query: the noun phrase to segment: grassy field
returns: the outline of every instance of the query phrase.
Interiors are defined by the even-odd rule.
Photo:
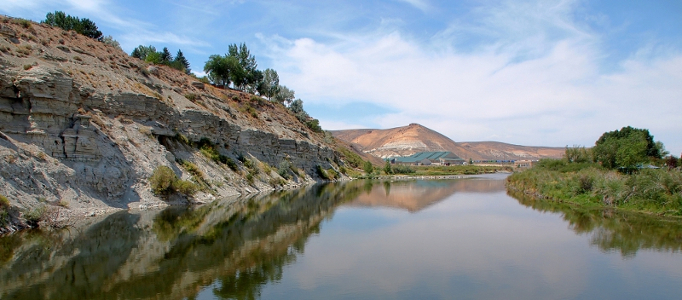
[[[398,174],[418,176],[434,176],[457,175],[470,175],[494,173],[502,171],[510,172],[513,170],[511,166],[488,166],[466,165],[456,165],[454,166],[410,166],[409,169],[413,170],[413,173],[407,172],[395,172]]]
[[[645,212],[669,216],[682,216],[682,174],[679,170],[657,169],[643,169],[631,174],[623,174],[617,171],[604,169],[594,163],[570,163],[560,160],[542,161],[535,168],[515,173],[507,178],[507,187],[510,192],[521,193],[539,199],[571,203],[584,206],[614,207],[634,211]]]

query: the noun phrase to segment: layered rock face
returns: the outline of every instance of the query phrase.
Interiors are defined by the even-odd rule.
[[[148,179],[157,166],[169,166],[184,179],[202,179],[207,187],[194,198],[205,201],[220,197],[249,193],[315,181],[315,167],[335,168],[342,163],[322,137],[310,131],[287,112],[284,107],[238,91],[217,89],[179,71],[163,66],[154,66],[130,57],[119,49],[71,32],[34,23],[27,27],[0,16],[0,174],[0,193],[8,198],[13,206],[26,209],[40,205],[58,203],[69,210],[90,213],[95,209],[126,208],[164,203],[150,192]],[[238,169],[234,171],[202,154],[194,142],[209,142],[219,153],[238,163]],[[292,179],[287,180],[278,176],[276,168],[285,161],[291,166]],[[239,162],[240,157],[255,163],[255,167],[248,169]],[[200,172],[189,172],[183,162],[192,162]],[[251,172],[252,178],[247,181],[245,174]]]

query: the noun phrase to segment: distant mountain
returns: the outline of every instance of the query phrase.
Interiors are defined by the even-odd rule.
[[[443,135],[422,125],[413,123],[407,126],[388,129],[360,129],[331,131],[335,137],[352,145],[357,149],[369,154],[383,158],[398,156],[408,156],[418,152],[431,151],[450,151],[464,159],[483,160],[507,160],[553,158],[558,158],[562,156],[565,148],[522,146],[496,142],[463,142],[457,143]]]

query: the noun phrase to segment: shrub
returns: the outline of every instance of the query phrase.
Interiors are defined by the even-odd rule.
[[[416,172],[417,171],[413,168],[409,166],[403,165],[394,165],[396,166],[392,166],[392,171],[396,174],[411,174]]]
[[[277,172],[281,177],[287,180],[288,180],[292,177],[291,176],[289,173],[290,167],[291,169],[291,165],[288,160],[285,160],[281,161],[278,167]]]
[[[333,169],[331,168],[327,170],[327,173],[330,179],[338,179],[340,177],[339,174]]]
[[[0,195],[0,210],[5,210],[9,208],[10,207],[10,203],[7,197]]]
[[[166,196],[176,192],[183,194],[187,196],[192,196],[200,187],[191,182],[179,179],[175,173],[168,166],[159,166],[154,171],[150,180],[153,192],[158,195],[162,195]]]
[[[317,175],[321,178],[325,180],[331,180],[330,176],[327,172],[322,166],[318,165],[317,164],[316,169]]]
[[[371,174],[374,170],[374,166],[373,165],[370,161],[365,161],[363,165],[363,169],[367,174]]]
[[[169,195],[174,191],[173,187],[173,183],[178,180],[177,176],[172,169],[166,166],[158,166],[154,171],[150,179],[152,190],[155,194],[160,195]]]
[[[176,180],[172,185],[174,191],[175,191],[188,196],[191,196],[199,190],[199,187],[195,184],[189,181],[183,180]]]
[[[25,213],[24,212],[24,217],[28,225],[32,227],[38,227],[38,224],[45,219],[47,212],[47,208],[45,205],[41,205],[37,207],[29,210]]]
[[[189,93],[184,95],[188,100],[193,101],[197,100],[198,96],[198,95],[193,93]]]

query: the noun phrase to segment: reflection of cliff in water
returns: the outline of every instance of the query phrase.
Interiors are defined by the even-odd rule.
[[[534,200],[526,196],[515,194],[511,195],[523,205],[538,211],[558,213],[562,215],[564,220],[568,222],[571,229],[579,234],[586,234],[590,236],[590,244],[594,245],[603,251],[619,251],[623,257],[634,257],[639,249],[648,249],[660,251],[675,252],[682,251],[682,220],[663,219],[658,217],[612,209],[591,209],[578,207],[567,204],[548,201]]]
[[[193,298],[205,286],[219,280],[213,293],[222,298],[252,299],[257,297],[263,284],[281,277],[283,267],[295,261],[297,254],[301,253],[308,238],[318,232],[321,221],[331,216],[336,206],[357,196],[362,190],[352,186],[330,184],[299,191],[283,192],[242,201],[238,204],[218,202],[196,208],[172,208],[156,213],[131,214],[123,212],[112,215],[96,225],[85,229],[45,234],[26,234],[10,236],[13,245],[21,245],[1,252],[8,255],[7,259],[0,260],[0,299],[116,299],[143,298],[172,299]]]
[[[361,185],[364,192],[355,200],[347,204],[352,206],[373,207],[388,207],[408,210],[410,212],[416,212],[441,201],[446,199],[455,193],[465,193],[469,192],[482,193],[503,192],[505,188],[503,180],[488,180],[484,178],[468,178],[464,179],[434,180],[392,181],[373,181],[371,180],[352,182],[348,184]]]

